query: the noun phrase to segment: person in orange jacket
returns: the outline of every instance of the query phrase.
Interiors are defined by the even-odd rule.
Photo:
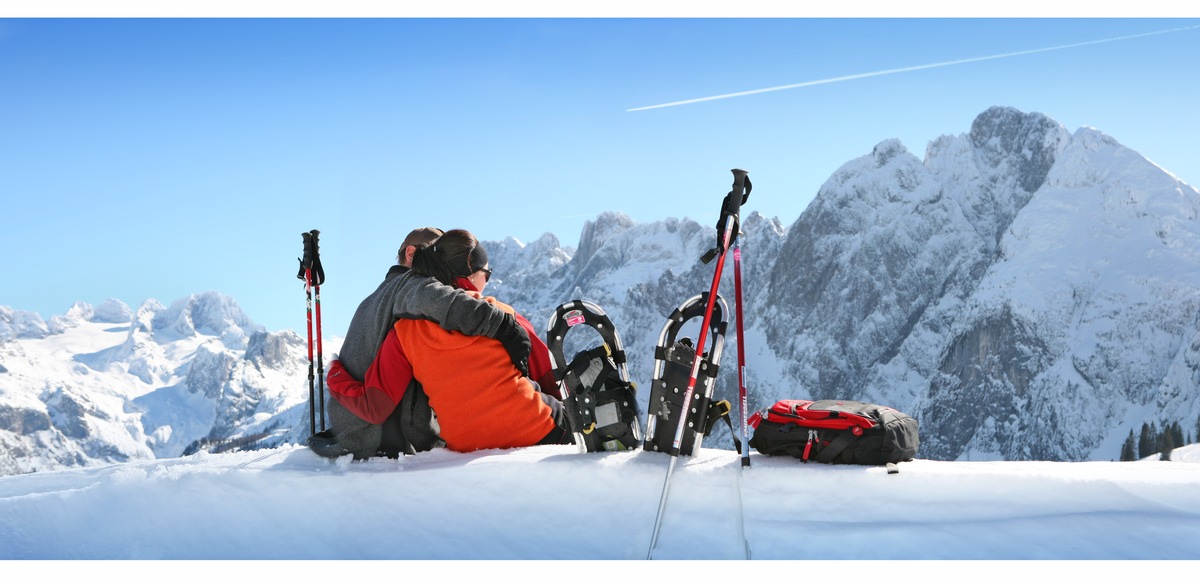
[[[371,388],[400,397],[415,377],[437,417],[438,433],[448,449],[459,451],[527,446],[538,444],[573,444],[572,432],[557,393],[558,385],[550,366],[549,351],[526,319],[509,306],[481,293],[491,276],[486,252],[473,235],[465,230],[450,230],[429,245],[418,246],[412,258],[412,272],[458,288],[513,316],[529,335],[531,347],[527,378],[513,363],[501,342],[485,336],[474,336],[444,329],[437,322],[422,318],[402,318],[396,321],[361,382],[339,370],[336,361],[331,366],[329,379],[332,392],[345,395],[362,394]]]

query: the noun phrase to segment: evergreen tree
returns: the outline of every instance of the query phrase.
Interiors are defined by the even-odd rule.
[[[1171,424],[1171,434],[1173,438],[1175,447],[1181,447],[1188,444],[1185,439],[1182,427],[1180,423],[1177,421]]]
[[[1177,423],[1164,423],[1160,433],[1158,433],[1157,442],[1157,452],[1161,453],[1184,445],[1182,438],[1182,430]]]
[[[1120,461],[1134,461],[1137,459],[1136,452],[1136,440],[1132,427],[1121,449]]]
[[[1165,461],[1171,461],[1171,451],[1176,447],[1174,434],[1170,431],[1169,427],[1166,427],[1160,437],[1161,445],[1160,454],[1160,460]]]
[[[1158,451],[1158,445],[1157,430],[1153,423],[1143,423],[1138,444],[1138,458],[1140,459],[1151,456]]]

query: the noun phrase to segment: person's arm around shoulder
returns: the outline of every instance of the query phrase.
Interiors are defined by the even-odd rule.
[[[410,318],[430,320],[447,330],[460,332],[467,335],[488,337],[501,341],[514,364],[524,375],[528,375],[528,363],[531,345],[528,334],[518,323],[512,314],[503,309],[465,291],[442,284],[432,277],[421,276],[410,272],[403,275],[399,293],[395,297],[392,313],[393,319]]]

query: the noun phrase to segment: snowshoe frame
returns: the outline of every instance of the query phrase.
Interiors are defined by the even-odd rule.
[[[725,402],[714,405],[712,401],[719,364],[722,354],[729,310],[724,298],[718,294],[710,321],[710,342],[699,371],[685,431],[677,453],[673,453],[675,435],[696,351],[689,338],[678,338],[683,325],[694,318],[703,317],[707,307],[709,293],[705,292],[686,300],[671,313],[660,334],[656,348],[653,380],[647,413],[645,450],[666,452],[675,455],[690,455],[700,448],[704,436],[718,418],[729,415],[729,404]],[[677,341],[687,345],[682,345],[676,349]]]
[[[559,388],[575,437],[576,444],[581,445],[589,452],[630,450],[637,448],[642,440],[639,411],[636,399],[636,385],[629,380],[627,358],[621,338],[608,315],[597,304],[583,300],[572,300],[559,306],[550,317],[547,324],[546,341],[550,351],[552,367],[559,382]],[[602,345],[581,352],[568,362],[564,354],[564,339],[571,329],[580,325],[589,326],[599,334],[603,341]],[[580,373],[597,365],[600,369],[591,384],[584,384]],[[617,380],[611,379],[614,370]]]

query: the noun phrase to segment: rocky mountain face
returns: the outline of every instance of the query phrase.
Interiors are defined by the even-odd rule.
[[[755,192],[743,208],[741,245],[747,382],[751,409],[764,408],[781,398],[839,398],[881,403],[912,414],[920,421],[922,459],[1116,459],[1123,438],[1146,422],[1195,421],[1200,414],[1200,192],[1094,128],[1069,131],[1043,114],[998,107],[980,113],[966,134],[936,138],[921,159],[892,139],[834,171],[805,212],[789,226],[755,212]],[[0,474],[211,449],[301,442],[308,431],[305,339],[290,331],[269,333],[254,325],[229,298],[207,292],[165,307],[151,299],[135,311],[115,300],[95,308],[82,304],[46,322],[36,315],[0,308]],[[694,209],[695,216],[640,224],[615,211],[588,222],[573,248],[549,234],[533,242],[485,242],[495,273],[487,292],[516,307],[540,329],[558,304],[578,297],[600,304],[618,326],[645,412],[656,340],[673,308],[711,286],[715,264],[698,260],[717,243],[715,225],[727,185],[713,188],[710,209]],[[731,314],[716,396],[737,403],[736,326]],[[719,289],[733,313],[735,262],[729,255]],[[568,356],[598,340],[584,332],[567,336]],[[729,432],[720,425],[704,446],[733,448]],[[694,337],[699,318],[683,331]]]

